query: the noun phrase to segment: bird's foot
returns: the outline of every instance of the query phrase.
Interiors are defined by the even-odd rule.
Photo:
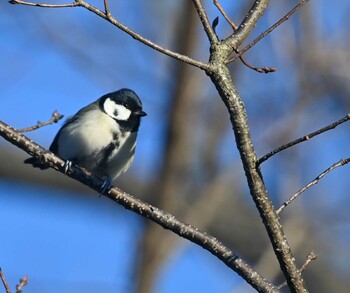
[[[105,181],[104,182],[101,186],[101,191],[99,197],[103,196],[101,195],[103,194],[110,189],[112,185],[111,184],[112,181],[110,177],[108,176],[104,177]]]
[[[64,174],[66,174],[70,171],[72,170],[72,161],[66,160],[64,166]]]

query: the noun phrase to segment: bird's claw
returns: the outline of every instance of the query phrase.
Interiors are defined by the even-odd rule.
[[[112,181],[110,177],[106,177],[104,182],[101,187],[101,191],[99,197],[103,196],[101,195],[103,194],[108,190],[111,188],[111,181]]]
[[[64,173],[67,174],[70,170],[71,172],[72,166],[72,161],[66,160],[65,164],[64,165]]]

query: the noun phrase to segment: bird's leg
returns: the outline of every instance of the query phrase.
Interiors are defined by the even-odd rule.
[[[104,182],[101,187],[101,191],[99,197],[103,196],[101,195],[103,194],[108,190],[111,188],[111,184],[112,180],[111,177],[107,176],[104,177]]]
[[[66,160],[64,166],[64,173],[67,174],[70,170],[71,172],[72,166],[72,161]]]

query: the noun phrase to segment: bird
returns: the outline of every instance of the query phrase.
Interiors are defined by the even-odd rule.
[[[74,164],[84,168],[90,171],[96,175],[105,179],[102,189],[108,187],[113,180],[123,173],[128,170],[133,160],[135,152],[137,135],[142,117],[148,114],[142,110],[142,102],[135,92],[130,89],[122,88],[120,90],[106,94],[101,97],[94,102],[80,109],[77,113],[66,120],[55,136],[49,150],[66,161],[66,172]],[[25,160],[24,163],[30,164],[34,167],[44,170],[50,167],[38,158],[32,157]]]

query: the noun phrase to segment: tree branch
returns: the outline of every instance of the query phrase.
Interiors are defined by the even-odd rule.
[[[187,56],[174,52],[159,45],[142,36],[126,26],[117,20],[110,14],[108,9],[104,12],[97,8],[82,0],[75,0],[75,2],[68,4],[43,4],[17,0],[11,0],[10,3],[13,4],[20,4],[30,6],[40,7],[45,8],[54,8],[77,7],[83,7],[109,22],[135,39],[139,41],[149,47],[155,50],[173,58],[204,70],[208,69],[209,65],[200,61],[198,61]]]
[[[5,289],[6,293],[11,293],[11,291],[8,284],[6,279],[3,273],[1,267],[0,269],[0,277]]]
[[[259,168],[256,164],[257,160],[250,133],[247,121],[247,116],[244,104],[232,83],[229,71],[222,59],[222,66],[213,67],[209,74],[229,112],[236,140],[236,144],[240,154],[251,195],[254,201],[262,219],[268,234],[275,253],[279,262],[282,271],[292,292],[307,292],[304,282],[295,262],[295,259],[292,253],[281,224],[270,199],[262,178]],[[218,56],[224,56],[218,52]]]
[[[192,0],[195,7],[197,11],[197,13],[202,23],[204,29],[211,44],[217,44],[219,41],[217,36],[215,33],[215,32],[210,23],[206,13],[202,5],[201,0]]]
[[[19,4],[28,6],[32,6],[46,8],[58,8],[75,7],[80,6],[80,5],[79,1],[74,2],[65,4],[54,4],[36,3],[26,1],[16,0],[10,0],[9,3],[14,4]]]
[[[240,46],[250,34],[254,28],[257,22],[264,13],[270,1],[271,0],[256,0],[242,22],[232,35],[221,42],[226,45],[230,48],[230,55],[233,51],[232,48],[237,50]]]
[[[247,61],[242,57],[244,56],[239,56],[240,59],[243,64],[249,68],[257,72],[266,74],[271,72],[275,72],[276,70],[276,68],[267,66],[261,67],[256,67],[252,65]],[[238,28],[236,24],[230,19],[225,11],[218,1],[219,0],[214,0],[214,4],[218,9],[227,22],[228,22],[233,29],[234,31]],[[238,54],[239,52],[236,48],[234,51]]]
[[[275,149],[262,157],[257,161],[257,165],[259,166],[260,165],[274,155],[284,150],[302,142],[303,142],[307,141],[316,136],[330,130],[335,128],[341,124],[347,122],[350,118],[350,114],[347,114],[346,116],[339,120],[329,125],[309,134],[295,140],[291,142],[281,146]]]
[[[211,68],[207,70],[207,74],[211,79],[219,93],[228,110],[230,117],[236,140],[236,144],[240,154],[251,195],[255,203],[266,229],[275,253],[291,292],[307,292],[303,279],[298,268],[282,227],[269,196],[262,178],[260,170],[257,164],[257,160],[247,120],[247,115],[244,103],[235,88],[232,81],[231,76],[226,64],[226,59],[246,38],[252,30],[258,20],[263,14],[270,0],[256,1],[242,23],[233,35],[211,48],[210,62]]]
[[[345,165],[349,163],[350,162],[350,158],[346,158],[348,159],[343,159],[338,162],[334,164],[330,167],[324,171],[313,180],[306,185],[293,195],[285,202],[282,205],[276,212],[278,215],[294,200],[298,197],[305,191],[314,185],[316,185],[322,178],[333,170],[337,168]]]
[[[311,262],[317,259],[317,255],[312,251],[308,254],[307,258],[304,263],[300,269],[300,272],[304,272],[308,266]],[[287,282],[283,282],[282,284],[278,286],[278,289],[280,289],[287,285]]]
[[[189,225],[178,220],[172,215],[140,200],[130,195],[116,187],[114,187],[104,193],[106,197],[121,205],[125,208],[153,221],[163,227],[192,242],[197,244],[210,252],[243,278],[257,290],[260,292],[277,292],[275,286],[270,283],[256,272],[246,263],[228,248],[215,238]],[[44,162],[57,171],[64,173],[65,161],[54,154],[46,150],[23,135],[19,133],[12,127],[0,121],[0,135],[8,141],[31,155],[39,158]],[[77,166],[72,166],[72,170],[66,175],[99,192],[104,182],[103,180],[86,170]]]
[[[288,20],[291,15],[293,14],[309,1],[310,0],[303,0],[290,11],[277,22],[264,32],[262,33],[255,39],[250,43],[243,49],[239,51],[237,55],[226,62],[228,63],[232,62],[234,61],[241,56],[256,44],[267,35],[270,33],[280,25],[284,22]]]
[[[28,284],[28,275],[25,275],[24,277],[20,279],[20,285],[19,283],[16,287],[16,293],[20,293],[24,292],[22,290],[22,288]]]
[[[22,132],[27,132],[32,131],[37,129],[51,124],[56,123],[65,116],[60,114],[55,110],[52,115],[52,117],[48,120],[44,122],[42,122],[38,121],[38,122],[36,125],[29,127],[17,130],[19,132],[24,133]]]
[[[230,25],[233,29],[235,31],[238,27],[236,25],[230,18],[225,11],[221,5],[218,1],[219,0],[213,0],[213,3],[217,8],[225,19]]]

